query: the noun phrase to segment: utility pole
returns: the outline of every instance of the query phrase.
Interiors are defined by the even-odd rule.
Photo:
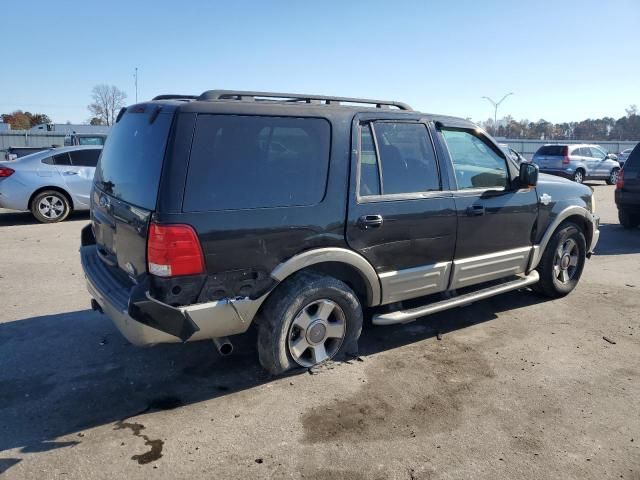
[[[138,103],[138,67],[135,67],[134,77],[135,89],[135,102]]]
[[[503,101],[508,97],[515,94],[512,92],[509,93],[503,96],[501,100],[497,102],[492,99],[491,98],[486,96],[482,96],[481,98],[485,99],[491,103],[493,105],[494,109],[494,134],[498,133],[497,132],[497,114],[498,108]]]

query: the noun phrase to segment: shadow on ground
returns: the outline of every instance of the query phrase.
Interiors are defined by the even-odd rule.
[[[5,226],[32,225],[40,225],[41,223],[35,219],[30,212],[24,212],[0,209],[0,227]],[[78,212],[72,212],[65,221],[65,222],[77,220],[89,220],[89,211],[80,211]]]
[[[149,410],[178,407],[223,396],[237,391],[249,389],[274,380],[259,367],[255,347],[255,334],[251,333],[234,339],[236,350],[231,357],[220,357],[210,341],[186,344],[162,345],[146,349],[130,346],[106,317],[89,310],[37,317],[0,324],[0,356],[3,360],[0,374],[0,451],[19,448],[22,453],[39,452],[72,446],[82,441],[81,430],[123,420]],[[494,319],[497,312],[528,307],[542,301],[530,291],[514,292],[466,307],[445,312],[417,322],[410,328],[403,326],[366,328],[360,341],[360,353],[367,356],[433,337],[439,332],[445,333]],[[301,370],[293,374],[307,374]]]

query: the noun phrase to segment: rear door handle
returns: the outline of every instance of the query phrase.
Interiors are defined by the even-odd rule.
[[[359,227],[364,230],[372,228],[376,228],[380,227],[383,223],[383,216],[376,214],[374,215],[365,215],[360,217],[357,222]]]
[[[76,171],[64,171],[63,175],[78,175],[78,172]]]
[[[484,206],[480,205],[472,205],[474,206],[469,206],[466,210],[466,214],[469,216],[481,216],[485,214],[485,210]]]

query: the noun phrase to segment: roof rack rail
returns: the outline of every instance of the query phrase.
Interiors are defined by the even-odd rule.
[[[189,100],[194,100],[198,98],[198,96],[194,95],[190,95],[170,94],[161,94],[163,95],[158,95],[152,98],[152,101],[161,100],[171,100],[175,99],[180,100],[178,99]]]
[[[401,102],[358,98],[315,95],[284,93],[251,91],[219,90],[210,90],[202,93],[197,99],[202,101],[223,100],[256,101],[278,101],[283,102],[334,105],[339,105],[343,102],[350,103],[375,105],[376,108],[387,108],[394,107],[400,110],[410,111],[414,110],[408,105]]]

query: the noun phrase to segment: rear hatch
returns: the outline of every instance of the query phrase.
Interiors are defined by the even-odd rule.
[[[568,147],[559,145],[548,145],[539,148],[537,152],[534,154],[533,161],[535,163],[542,169],[563,169],[563,159],[568,156]]]
[[[168,138],[174,112],[164,112],[156,105],[137,105],[128,108],[112,128],[96,169],[93,192],[91,196],[91,215],[98,253],[102,260],[110,266],[117,267],[134,279],[146,271],[146,247],[148,226],[156,204],[161,172]]]

